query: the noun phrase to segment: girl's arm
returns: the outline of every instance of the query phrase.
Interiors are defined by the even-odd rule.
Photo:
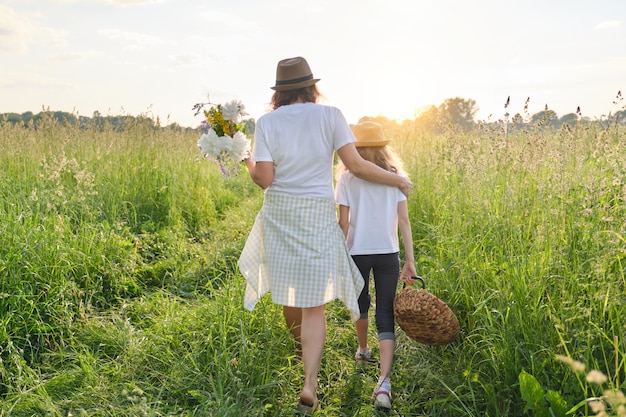
[[[340,148],[337,152],[343,163],[350,172],[359,178],[368,181],[397,187],[408,197],[412,187],[412,183],[409,178],[387,171],[368,161],[361,157],[353,143],[350,143]]]
[[[405,255],[405,262],[401,272],[400,279],[409,285],[413,283],[412,276],[416,276],[417,274],[415,267],[411,225],[409,220],[407,199],[398,203],[398,223],[403,243]]]
[[[349,206],[339,205],[339,218],[338,222],[341,229],[344,235],[344,238],[347,238],[348,233],[349,219]]]
[[[260,188],[265,189],[271,185],[273,181],[275,172],[275,168],[273,162],[253,162],[250,156],[245,161],[251,178]]]

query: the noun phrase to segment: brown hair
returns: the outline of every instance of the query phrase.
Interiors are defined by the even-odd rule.
[[[275,91],[271,98],[270,107],[273,111],[274,110],[284,105],[288,105],[298,101],[316,103],[321,95],[316,85],[312,85],[310,86],[291,90],[283,91]]]

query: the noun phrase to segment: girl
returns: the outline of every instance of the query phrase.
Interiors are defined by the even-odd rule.
[[[339,224],[346,238],[348,248],[364,279],[364,285],[358,300],[361,318],[355,323],[359,347],[354,358],[359,362],[369,362],[372,356],[367,343],[368,313],[370,304],[369,285],[370,272],[373,270],[376,298],[376,308],[375,317],[379,343],[380,357],[380,377],[373,394],[375,406],[391,409],[391,389],[390,376],[395,346],[395,332],[393,306],[399,276],[411,283],[411,277],[416,275],[414,261],[411,228],[408,216],[407,199],[397,188],[365,181],[355,176],[348,167],[340,164],[338,172],[339,177],[336,187],[336,202],[339,206]],[[355,144],[359,154],[366,160],[370,161],[387,171],[398,174],[402,172],[401,162],[387,146],[389,140],[385,139],[381,125],[371,121],[367,121],[353,126],[353,132],[357,140]],[[400,275],[398,227],[401,233],[406,259]]]

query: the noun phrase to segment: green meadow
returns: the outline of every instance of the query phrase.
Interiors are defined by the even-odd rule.
[[[216,165],[198,158],[197,133],[158,127],[135,118],[120,131],[108,125],[72,125],[45,118],[26,126],[0,123],[0,416],[293,416],[303,373],[280,310],[265,297],[251,313],[242,308],[245,283],[235,264],[264,196],[242,169],[240,175],[224,177]],[[606,120],[581,122],[556,129],[536,123],[508,132],[493,126],[467,133],[450,128],[436,135],[405,122],[386,131],[415,185],[409,200],[418,273],[425,278],[428,290],[448,303],[461,323],[461,334],[451,345],[435,347],[418,344],[400,330],[392,380],[393,416],[626,416],[624,393],[626,345],[626,138],[624,126]],[[321,416],[377,416],[370,397],[378,376],[377,365],[356,366],[353,357],[357,344],[349,314],[338,301],[327,307],[328,333],[320,377]],[[370,328],[370,345],[377,346],[374,326]]]

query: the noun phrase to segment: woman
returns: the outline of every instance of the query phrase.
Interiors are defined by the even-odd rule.
[[[247,282],[244,305],[250,311],[264,293],[271,292],[272,301],[283,306],[283,315],[301,353],[304,366],[304,383],[297,406],[298,411],[310,415],[319,405],[316,395],[317,382],[326,334],[325,304],[336,298],[342,299],[355,321],[359,318],[358,296],[364,283],[358,269],[351,259],[344,242],[343,235],[337,223],[333,186],[333,157],[335,150],[347,168],[359,178],[400,188],[404,194],[409,195],[412,184],[408,178],[391,173],[361,158],[354,145],[355,138],[343,115],[337,108],[316,103],[320,95],[316,85],[319,79],[314,78],[307,61],[301,57],[283,59],[277,64],[275,90],[271,100],[272,111],[259,118],[256,125],[252,155],[246,161],[251,179],[265,191],[265,199],[239,260],[239,267]]]

